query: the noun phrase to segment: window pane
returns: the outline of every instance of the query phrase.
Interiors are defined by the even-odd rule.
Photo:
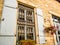
[[[18,36],[18,40],[24,40],[25,38],[24,34],[25,35],[24,33],[20,33]]]
[[[24,9],[19,8],[18,20],[18,21],[23,22],[26,20],[24,19],[25,17],[24,18],[25,12],[24,14]]]
[[[27,33],[27,39],[29,39],[33,40],[33,33]]]
[[[33,27],[34,26],[27,26],[27,31],[26,29],[27,33],[27,39],[35,40],[34,39],[34,35],[33,34],[35,33]]]
[[[59,43],[60,41],[60,35],[59,37]]]
[[[58,1],[60,4],[60,0],[55,0]]]
[[[24,40],[25,38],[25,29],[24,25],[19,25],[18,28],[18,39],[20,40]]]
[[[33,33],[33,27],[27,27],[27,33]]]
[[[27,10],[26,14],[27,12],[27,18],[26,16],[27,22],[32,23],[34,19],[33,12],[34,11],[28,10]]]
[[[60,30],[58,30],[58,34],[60,34]]]

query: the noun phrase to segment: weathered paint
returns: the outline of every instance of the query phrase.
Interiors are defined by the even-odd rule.
[[[44,22],[43,14],[41,9],[37,8],[36,12],[37,10],[37,17],[38,27],[39,39],[39,43],[42,44],[47,43],[45,41],[44,30],[44,26],[43,28]]]
[[[4,0],[3,11],[2,11],[1,24],[0,37],[0,45],[16,45],[16,28],[17,16],[17,1],[15,0],[11,0],[7,1],[9,0]]]

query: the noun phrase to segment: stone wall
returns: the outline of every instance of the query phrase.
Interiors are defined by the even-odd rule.
[[[44,22],[44,26],[47,27],[52,26],[53,25],[52,16],[51,14],[53,14],[60,17],[60,3],[54,0],[49,0],[51,1],[47,0],[16,0],[22,4],[33,7],[34,9],[39,8],[41,8],[43,11]],[[2,15],[3,2],[5,1],[1,0],[0,1],[0,19]],[[48,43],[50,40],[49,41],[50,37],[49,35],[49,39],[47,34],[46,33],[47,38],[46,36],[47,41],[48,40],[46,44],[47,45],[52,45]],[[37,44],[38,43],[38,39],[39,40],[36,34],[37,39],[36,37]],[[36,13],[35,16],[36,18]],[[53,36],[52,39],[53,41]],[[37,30],[37,26],[36,29]],[[37,23],[37,22],[36,21],[36,23]],[[39,32],[37,32],[37,33],[38,33]]]
[[[0,1],[0,19],[2,15],[2,14],[3,2],[5,1],[1,0]]]

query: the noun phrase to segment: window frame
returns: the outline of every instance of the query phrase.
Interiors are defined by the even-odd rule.
[[[26,31],[27,25],[26,23],[27,19],[26,20],[27,14],[26,13],[29,8],[30,10],[30,7],[26,7],[22,5],[18,4],[19,5],[20,5],[19,9],[20,8],[24,9],[24,13],[25,25],[25,40],[27,40],[27,35]],[[35,22],[33,17],[34,15],[32,12],[32,19],[34,24],[34,25],[29,25],[35,27],[35,25],[34,21]],[[33,33],[34,37],[33,35],[34,39],[32,40],[35,40],[35,33],[34,35],[35,31],[34,30],[36,29],[33,29],[34,32]],[[34,8],[33,11],[34,13]],[[28,21],[27,23],[29,23]],[[22,7],[21,8],[21,6],[22,6]],[[25,10],[25,8],[26,8],[26,9]],[[32,9],[32,8],[31,7],[31,9]],[[18,12],[18,14],[19,14],[19,13]]]
[[[53,22],[55,22],[58,26],[60,23],[59,17],[56,16],[52,14],[52,16]],[[60,37],[59,39],[60,35],[58,32],[60,31],[59,28],[56,32],[56,41],[59,42],[60,42]],[[55,18],[54,19],[54,17],[55,17]]]

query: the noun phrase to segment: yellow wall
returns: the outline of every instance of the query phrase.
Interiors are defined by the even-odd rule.
[[[3,4],[3,0],[0,0],[0,17],[1,19],[2,12]]]
[[[34,8],[34,10],[36,10],[36,8],[41,8],[43,10],[43,17],[44,17],[44,20],[45,22],[44,22],[44,25],[45,27],[49,27],[50,26],[53,25],[52,16],[51,14],[53,14],[60,17],[59,13],[60,14],[60,4],[57,1],[54,0],[51,0],[49,1],[49,0],[18,0],[21,4],[27,5],[27,6],[30,6]],[[52,40],[53,42],[52,43],[54,42],[54,39],[53,39],[53,34],[52,37],[50,38],[51,35],[47,35],[46,33],[45,36],[46,36],[47,43],[45,45],[52,45],[52,44],[48,43],[50,41]],[[1,18],[1,13],[2,13],[2,5],[3,5],[3,0],[0,0],[0,18]],[[38,31],[37,31],[38,28],[36,27],[36,42],[39,43]],[[37,25],[37,21],[35,21],[35,25]],[[36,19],[36,14],[35,14],[35,20],[38,20]],[[52,39],[50,40],[50,39]],[[36,12],[35,12],[36,13]]]

